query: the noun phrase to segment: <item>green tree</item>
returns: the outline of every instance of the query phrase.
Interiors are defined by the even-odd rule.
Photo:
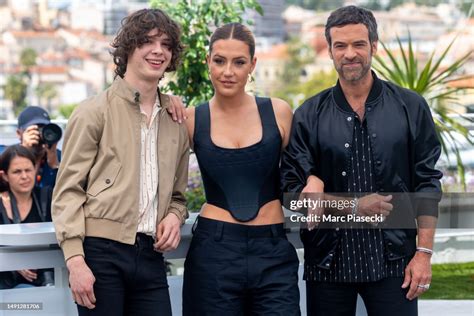
[[[242,16],[245,11],[251,9],[255,10],[263,15],[262,9],[257,0],[237,0],[233,1],[219,0],[208,0],[204,1],[194,0],[178,0],[176,4],[166,0],[150,0],[151,7],[163,9],[182,26],[182,41],[185,46],[185,50],[182,58],[182,63],[165,89],[170,91],[174,94],[182,96],[186,104],[194,106],[209,99],[212,95],[212,86],[208,76],[208,71],[206,63],[207,46],[212,32],[210,28],[233,22],[242,22]],[[250,24],[250,20],[245,22]]]
[[[460,8],[461,11],[467,15],[465,16],[471,17],[474,9],[474,3],[471,1],[461,1]]]
[[[37,54],[35,50],[32,48],[26,48],[21,51],[20,56],[20,64],[22,67],[22,71],[30,78],[31,68],[36,65]]]
[[[331,10],[335,9],[344,5],[344,0],[288,0],[285,2],[289,5],[297,5],[310,10],[319,10],[317,11],[326,10]]]
[[[27,93],[27,85],[24,79],[24,76],[20,75],[10,75],[7,79],[4,89],[5,98],[12,101],[13,109],[14,113],[18,115],[26,105],[25,101]]]
[[[305,67],[315,60],[316,57],[313,49],[308,45],[301,42],[299,38],[291,38],[287,44],[287,53],[289,58],[285,63],[283,71],[278,84],[275,84],[275,88],[270,94],[288,101],[291,106],[295,107],[299,105],[301,101],[308,98],[326,88],[331,87],[338,78],[334,70],[327,73],[321,71],[307,78]]]
[[[382,5],[379,0],[370,0],[363,6],[366,8],[370,10],[380,10],[382,9]]]
[[[35,50],[31,48],[26,48],[21,51],[20,55],[20,59],[21,73],[19,74],[10,76],[7,80],[7,82],[4,88],[6,98],[12,101],[13,105],[13,110],[15,114],[19,114],[26,105],[26,98],[28,94],[28,87],[30,86],[31,78],[31,68],[36,65],[37,54]]]
[[[408,46],[408,51],[405,50],[399,38],[397,38],[398,44],[398,48],[401,52],[401,58],[397,59],[394,52],[387,48],[385,44],[381,42],[382,47],[386,51],[388,59],[384,59],[379,56],[374,56],[376,63],[374,63],[374,69],[384,78],[401,86],[414,91],[421,95],[427,100],[432,112],[438,136],[447,159],[449,160],[448,152],[454,152],[456,156],[458,172],[465,190],[465,168],[460,153],[461,144],[456,135],[460,135],[472,145],[474,144],[474,140],[468,129],[460,124],[448,114],[451,112],[448,106],[449,103],[455,103],[457,99],[456,94],[465,88],[453,88],[449,87],[448,83],[455,80],[459,80],[460,76],[457,75],[461,68],[472,54],[472,51],[467,52],[465,55],[456,60],[448,67],[440,67],[451,48],[454,41],[452,41],[439,57],[435,58],[435,50],[431,55],[425,65],[419,67],[419,62],[414,52],[411,38],[409,35]]]
[[[206,201],[204,189],[202,181],[201,173],[195,157],[191,156],[190,159],[188,180],[188,184],[185,193],[187,204],[188,210],[191,212],[199,212],[202,206]]]
[[[307,45],[302,43],[299,38],[291,38],[287,44],[287,51],[289,59],[285,64],[282,76],[282,84],[285,85],[289,83],[289,82],[299,84],[301,76],[305,73],[305,66],[312,62],[315,58],[314,51]]]
[[[64,118],[69,119],[69,118],[74,110],[77,106],[79,104],[74,103],[73,104],[69,104],[61,105],[59,108],[59,112]]]
[[[386,7],[387,10],[390,10],[401,5],[406,1],[402,0],[389,0],[388,5]]]
[[[331,70],[330,72],[321,71],[313,75],[307,80],[303,82],[294,84],[289,83],[282,89],[278,91],[275,91],[275,96],[281,98],[285,100],[293,107],[300,106],[301,102],[330,87],[334,86],[337,80],[337,74],[335,70]]]
[[[51,112],[51,102],[58,94],[58,93],[54,84],[50,83],[40,83],[36,88],[36,93],[38,97],[39,101],[39,106],[42,106],[42,100],[46,100],[46,105],[49,112],[50,114]]]

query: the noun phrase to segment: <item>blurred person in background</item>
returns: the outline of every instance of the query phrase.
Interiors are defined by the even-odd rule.
[[[36,167],[36,173],[35,180],[36,186],[43,187],[49,186],[54,187],[55,182],[58,169],[61,158],[61,151],[57,148],[57,144],[62,135],[61,127],[51,122],[49,115],[43,108],[36,106],[27,106],[20,114],[18,118],[17,135],[21,145],[31,150],[35,157]],[[0,144],[0,154],[7,147]]]
[[[20,145],[14,145],[6,148],[0,157],[0,224],[15,224],[45,222],[51,221],[51,195],[52,191],[51,187],[44,187],[40,188],[35,185],[35,165],[36,161],[32,152],[27,148]],[[0,272],[0,288],[3,289],[47,285],[53,285],[54,282],[52,269],[46,269],[36,270],[26,269],[22,270],[9,272]]]

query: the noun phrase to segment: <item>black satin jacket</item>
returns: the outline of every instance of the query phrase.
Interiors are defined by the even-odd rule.
[[[418,203],[414,215],[437,215],[439,201],[441,197],[441,189],[440,180],[443,174],[434,168],[441,152],[441,146],[438,140],[430,110],[425,100],[416,93],[379,79],[374,74],[374,83],[366,103],[365,118],[371,141],[377,192],[414,192],[423,197],[423,203]],[[355,115],[348,104],[339,84],[320,93],[304,102],[295,112],[289,144],[282,156],[281,169],[282,192],[301,192],[306,184],[308,176],[315,175],[325,182],[325,192],[347,192],[351,152],[346,143],[352,144]],[[321,268],[329,268],[340,238],[338,230],[318,228],[311,231],[301,229],[301,238],[305,247],[305,265],[316,265]],[[412,257],[416,250],[416,229],[383,229],[387,260],[394,260],[404,257]]]

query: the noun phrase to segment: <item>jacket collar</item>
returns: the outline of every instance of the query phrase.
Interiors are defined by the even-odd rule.
[[[333,90],[334,92],[334,97],[336,104],[344,110],[344,111],[353,112],[353,111],[345,96],[341,86],[339,80],[338,80],[336,85]],[[376,75],[374,71],[371,71],[374,81],[365,104],[373,102],[381,95],[382,89],[382,82]]]
[[[140,92],[119,76],[117,76],[114,80],[110,88],[112,92],[129,103],[138,106],[140,101]],[[164,108],[168,107],[170,104],[170,99],[168,95],[165,95],[160,92],[159,87],[157,87],[157,91],[160,102],[161,107]]]

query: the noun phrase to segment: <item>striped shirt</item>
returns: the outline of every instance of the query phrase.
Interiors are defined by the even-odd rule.
[[[330,269],[322,269],[316,266],[310,268],[309,274],[314,281],[333,282],[371,282],[380,280],[387,277],[403,277],[407,259],[403,258],[393,261],[387,260],[384,255],[385,250],[382,230],[373,228],[365,229],[356,228],[354,229],[340,229],[341,237]],[[366,119],[362,123],[354,112],[354,125],[352,145],[347,146],[352,150],[349,159],[350,167],[348,174],[348,192],[355,192],[362,193],[375,191],[375,178],[370,136],[368,132]],[[367,101],[374,97],[375,92],[373,87]],[[352,111],[346,100],[346,110]]]
[[[147,126],[148,116],[140,106],[141,116],[141,143],[140,166],[140,184],[139,215],[138,227],[137,232],[144,233],[154,237],[156,232],[157,213],[158,203],[158,171],[157,149],[158,115],[160,108],[161,110],[158,95],[148,124]]]

